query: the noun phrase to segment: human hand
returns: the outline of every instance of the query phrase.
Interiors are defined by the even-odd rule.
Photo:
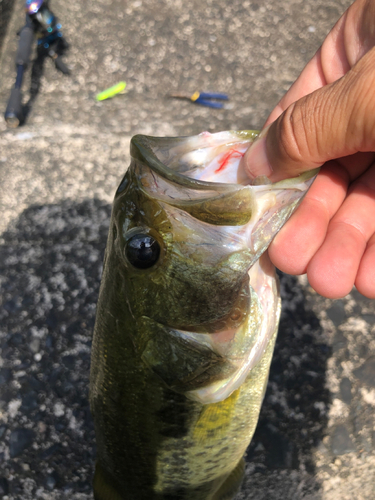
[[[331,298],[339,298],[349,293],[354,283],[361,294],[375,299],[375,0],[356,0],[340,19],[328,35],[323,44],[296,81],[270,115],[260,138],[249,149],[243,159],[245,168],[250,178],[265,174],[273,181],[298,175],[304,171],[323,165],[314,183],[295,213],[282,229],[269,247],[270,258],[279,269],[290,274],[307,274],[310,284],[319,294]]]

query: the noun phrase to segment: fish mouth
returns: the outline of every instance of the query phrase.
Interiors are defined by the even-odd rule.
[[[172,269],[179,269],[180,260],[188,261],[196,279],[194,285],[202,297],[208,291],[204,301],[194,297],[186,302],[180,288],[185,281],[180,280],[179,293],[170,293],[167,286],[163,290],[170,300],[156,314],[151,308],[142,310],[138,319],[137,332],[142,332],[135,341],[138,352],[146,365],[171,389],[182,393],[191,399],[206,404],[222,401],[242,385],[249,373],[259,362],[275,334],[280,312],[280,301],[273,267],[265,251],[274,237],[299,204],[317,174],[317,170],[307,172],[298,177],[274,183],[268,181],[253,183],[241,174],[240,158],[257,135],[256,131],[232,132],[214,134],[204,133],[194,137],[166,138],[134,136],[131,143],[131,178],[141,196],[155,203],[163,211],[174,246]],[[210,296],[211,290],[201,286],[202,281],[215,273],[198,274],[199,267],[213,269],[226,256],[231,282],[233,271],[238,274],[241,251],[246,254],[246,262],[241,269],[250,275],[250,306],[244,315],[242,307],[237,319],[236,313],[231,317],[232,308],[226,304],[227,316],[212,320],[211,312],[217,309]],[[194,304],[199,312],[196,325],[190,323]],[[207,239],[219,248],[218,255],[211,251],[205,243]],[[181,315],[175,298],[182,298]],[[218,285],[212,292],[220,295],[222,289]],[[217,281],[226,284],[226,278],[220,275]],[[187,235],[194,235],[194,242],[187,242]],[[181,265],[182,273],[187,266]]]
[[[246,131],[244,132],[223,132],[215,134],[211,134],[207,132],[191,137],[164,138],[141,135],[137,135],[132,138],[130,147],[131,157],[147,165],[157,174],[167,180],[189,189],[202,190],[214,189],[216,191],[227,192],[240,187],[235,183],[220,183],[197,179],[195,174],[189,176],[189,170],[191,170],[191,160],[190,156],[192,152],[195,154],[200,151],[200,158],[193,162],[198,166],[204,165],[212,156],[216,154],[216,147],[228,144],[228,133],[232,143],[240,143],[248,146],[259,134],[255,131]]]
[[[225,193],[238,190],[253,183],[238,167],[240,160],[250,145],[258,136],[260,132],[255,130],[236,131],[232,130],[213,134],[206,132],[190,137],[156,137],[137,134],[132,137],[130,147],[131,158],[151,168],[154,172],[166,180],[185,188],[206,192],[208,197],[213,196],[213,191]],[[291,185],[301,181],[305,182],[315,177],[319,169],[315,169],[306,172],[297,178],[289,179],[272,184],[267,178],[257,178],[255,185],[278,185],[287,188]],[[231,171],[235,174],[226,174]]]
[[[217,158],[226,157],[234,150],[245,151],[257,136],[257,132],[252,131],[238,132],[231,131],[214,134],[204,133],[194,137],[172,138],[160,138],[138,135],[132,138],[131,148],[133,180],[137,183],[137,188],[151,199],[160,204],[173,222],[173,218],[190,217],[196,224],[202,223],[201,227],[213,228],[229,241],[243,241],[243,248],[248,248],[252,255],[249,267],[256,261],[269,245],[272,239],[295,210],[315,178],[318,169],[308,171],[297,177],[273,183],[264,178],[264,182],[252,184],[251,180],[243,176],[238,155],[232,155],[230,168],[222,168]],[[223,174],[230,171],[234,172],[233,176]]]

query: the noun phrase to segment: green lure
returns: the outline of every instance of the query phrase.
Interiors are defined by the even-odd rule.
[[[96,100],[99,101],[105,100],[113,97],[118,94],[123,92],[125,90],[126,86],[126,82],[122,81],[115,85],[109,88],[108,88],[101,92],[96,95]]]

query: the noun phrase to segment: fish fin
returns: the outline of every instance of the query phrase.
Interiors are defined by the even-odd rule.
[[[245,461],[243,457],[237,465],[229,475],[219,489],[212,498],[212,500],[232,500],[238,491],[242,483],[244,477],[245,467]]]
[[[102,468],[98,462],[96,462],[95,471],[93,480],[93,484],[94,500],[123,500],[123,496],[120,495],[112,484],[108,480]]]
[[[221,435],[225,435],[228,427],[232,421],[234,408],[240,392],[240,387],[229,396],[229,397],[222,401],[216,403],[205,405],[203,407],[194,428],[193,437],[199,444],[210,440],[213,436]]]

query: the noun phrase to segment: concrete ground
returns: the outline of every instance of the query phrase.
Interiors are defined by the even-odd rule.
[[[95,439],[88,404],[88,376],[91,339],[103,255],[113,194],[129,162],[129,139],[137,133],[161,136],[191,135],[204,131],[257,128],[298,75],[350,2],[346,0],[217,1],[145,0],[82,0],[78,2],[55,2],[50,3],[63,25],[63,32],[71,47],[65,59],[73,74],[69,78],[56,71],[49,59],[30,83],[30,69],[24,81],[24,100],[27,104],[31,87],[35,95],[26,123],[18,129],[8,129],[0,118],[0,349],[0,497],[6,500],[92,500],[91,483],[95,453]],[[355,290],[342,300],[330,301],[317,296],[304,278],[282,276],[283,314],[267,392],[256,433],[248,451],[246,477],[236,500],[353,500],[375,499],[375,314],[374,301],[367,300]],[[14,60],[17,43],[16,31],[23,25],[23,0],[17,0],[1,52],[0,110],[3,114],[15,76]],[[166,94],[177,89],[228,92],[230,101],[222,111],[168,98]],[[95,93],[121,80],[127,81],[127,93],[100,103],[94,100]]]

